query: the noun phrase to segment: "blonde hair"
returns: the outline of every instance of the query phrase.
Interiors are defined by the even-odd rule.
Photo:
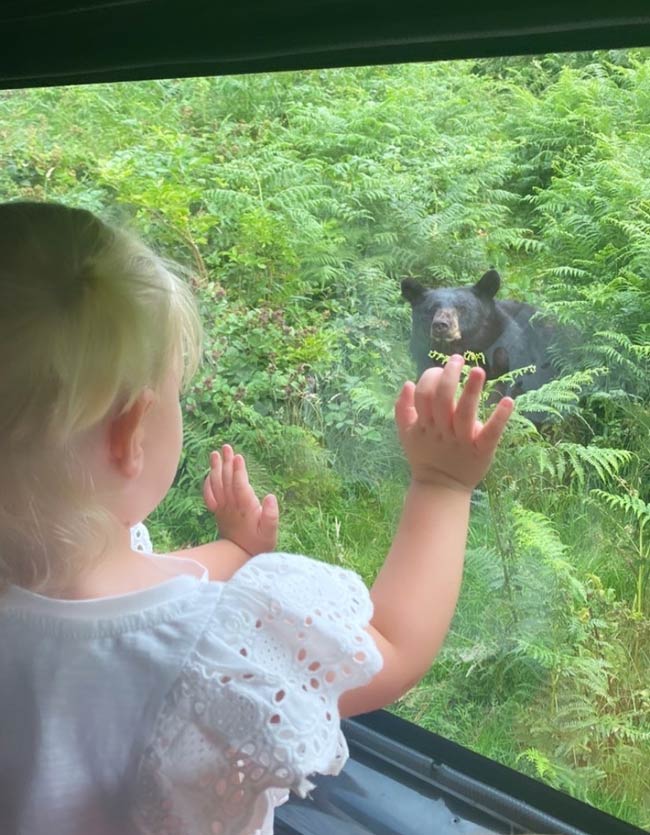
[[[76,440],[115,410],[126,410],[147,386],[157,391],[173,364],[177,364],[185,382],[192,376],[200,359],[201,329],[197,308],[189,288],[166,263],[135,237],[109,226],[88,211],[47,203],[13,202],[0,205],[0,589],[11,582],[35,590],[61,585],[86,566],[94,554],[89,544],[100,535],[107,518],[92,500],[92,485],[80,479],[74,448]]]

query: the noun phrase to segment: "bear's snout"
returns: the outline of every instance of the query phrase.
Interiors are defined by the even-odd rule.
[[[431,339],[441,339],[447,341],[455,341],[461,339],[461,333],[457,311],[452,308],[441,308],[434,314],[430,328]]]

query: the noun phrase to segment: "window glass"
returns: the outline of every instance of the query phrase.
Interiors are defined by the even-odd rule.
[[[488,358],[500,372],[534,364],[537,372],[492,384],[494,393],[515,386],[522,416],[512,423],[494,469],[475,494],[465,578],[459,607],[443,651],[424,681],[392,709],[402,716],[639,826],[650,827],[650,288],[650,53],[640,50],[0,92],[0,198],[61,199],[132,227],[163,253],[191,267],[206,329],[206,361],[184,399],[185,452],[173,490],[149,524],[158,551],[210,540],[215,528],[199,492],[210,450],[228,441],[245,454],[255,488],[278,493],[282,510],[280,547],[351,567],[371,582],[390,544],[408,475],[395,437],[391,409],[400,384],[431,358],[434,307],[423,307],[417,286],[466,289],[493,267],[502,278],[496,299],[511,300],[494,323],[469,289],[455,297],[453,326],[468,334],[497,328],[503,351]],[[405,277],[414,307],[411,355],[411,306],[399,287]]]

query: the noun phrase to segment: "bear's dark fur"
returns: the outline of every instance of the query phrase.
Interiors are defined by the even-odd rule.
[[[431,351],[447,355],[469,352],[483,355],[487,379],[493,379],[519,368],[535,365],[537,370],[518,377],[513,384],[503,386],[500,393],[512,396],[538,388],[556,376],[547,353],[555,334],[555,327],[542,320],[530,320],[539,309],[526,303],[509,300],[494,300],[500,285],[500,275],[494,270],[488,270],[474,286],[428,289],[410,277],[401,282],[402,294],[412,306],[412,330],[410,344],[411,353],[417,365],[418,377],[427,368],[443,364],[429,355]]]

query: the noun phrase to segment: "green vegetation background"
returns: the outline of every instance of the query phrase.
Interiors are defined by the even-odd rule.
[[[552,411],[558,419],[542,436],[522,418],[513,423],[489,481],[476,495],[463,595],[447,644],[426,680],[393,708],[403,716],[641,826],[650,827],[650,505],[650,383],[650,57],[641,51],[226,78],[185,80],[0,93],[0,197],[64,200],[133,227],[163,253],[190,266],[206,325],[206,362],[185,399],[186,443],[178,479],[151,524],[158,550],[211,539],[215,528],[199,497],[210,449],[227,441],[246,453],[256,488],[278,492],[283,513],[281,547],[353,567],[370,583],[390,543],[407,478],[392,424],[392,402],[402,381],[414,373],[406,350],[410,312],[398,293],[402,275],[467,284],[495,264],[506,280],[501,294],[543,304],[575,330],[572,346],[556,356],[564,377],[528,399]]]

